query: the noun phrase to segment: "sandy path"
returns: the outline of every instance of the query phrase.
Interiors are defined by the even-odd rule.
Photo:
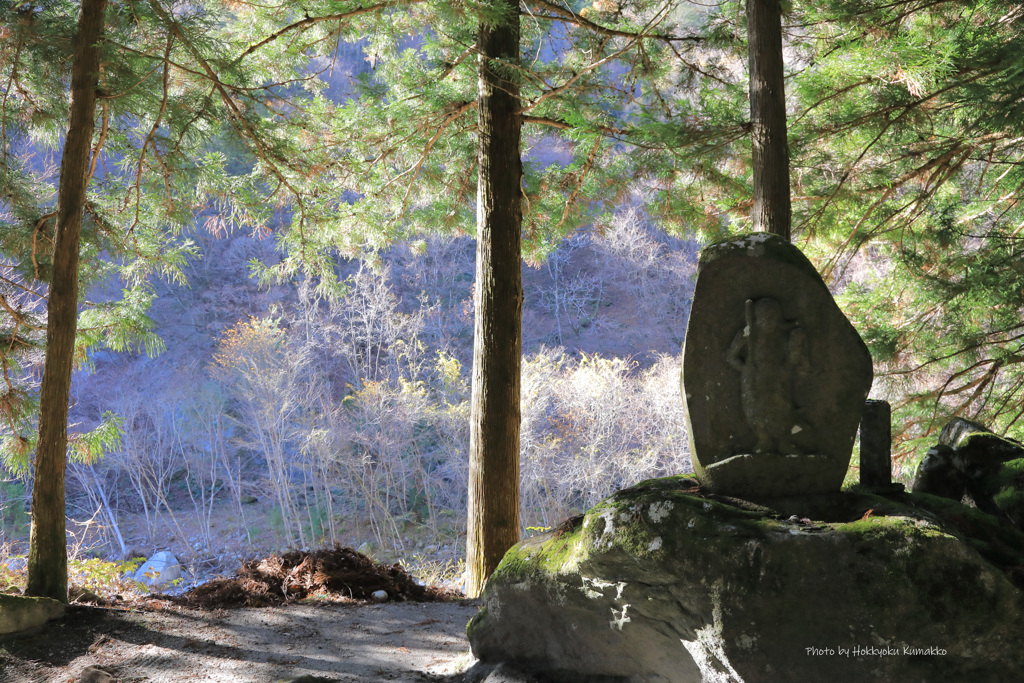
[[[174,608],[158,611],[123,611],[74,607],[62,621],[51,623],[35,634],[0,642],[0,681],[7,683],[55,683],[81,680],[88,667],[98,667],[113,678],[97,673],[90,683],[208,681],[239,683],[270,683],[311,675],[310,681],[435,681],[449,679],[471,662],[464,627],[478,607],[471,601],[456,603],[391,603],[379,605],[337,604],[310,604],[268,608],[245,608],[204,612]]]

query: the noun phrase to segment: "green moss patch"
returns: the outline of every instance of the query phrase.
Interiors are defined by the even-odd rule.
[[[4,594],[0,594],[0,635],[16,633],[40,627],[48,621],[63,616],[67,606],[51,598],[17,596]]]

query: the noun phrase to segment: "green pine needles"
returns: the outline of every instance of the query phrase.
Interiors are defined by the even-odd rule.
[[[277,265],[253,264],[265,283],[306,275],[328,296],[344,292],[336,277],[338,260],[381,251],[398,240],[434,234],[474,234],[476,209],[478,26],[501,23],[507,3],[474,0],[197,2],[181,5],[142,0],[112,4],[108,11],[82,248],[82,292],[102,283],[122,294],[82,302],[77,360],[87,366],[90,349],[160,351],[146,316],[154,276],[177,280],[195,251],[187,230],[272,232],[283,255]],[[954,2],[828,0],[786,3],[783,17],[794,236],[835,290],[876,357],[876,395],[895,401],[896,438],[908,454],[951,414],[974,417],[1009,435],[1024,436],[1024,276],[1021,269],[1024,95],[1024,17],[1017,3],[1001,0]],[[640,204],[668,230],[709,240],[747,230],[752,201],[744,3],[523,0],[520,58],[495,67],[520,83],[524,150],[522,195],[524,255],[540,262],[567,236],[580,229],[603,230],[622,204]],[[26,462],[33,450],[36,376],[44,335],[59,154],[67,128],[70,52],[78,5],[68,0],[0,3],[0,428],[5,462]],[[363,66],[341,73],[353,53],[363,54]]]

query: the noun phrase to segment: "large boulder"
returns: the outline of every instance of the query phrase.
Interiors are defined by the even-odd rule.
[[[1000,568],[1024,566],[1024,533],[966,506],[927,495],[898,494],[888,497],[850,493],[773,499],[754,504],[705,492],[693,479],[676,477],[646,482],[620,492],[555,531],[528,539],[510,550],[485,587],[482,608],[467,627],[473,653],[485,666],[502,662],[539,678],[567,683],[599,680],[662,683],[796,681],[938,683],[1014,681],[1024,667],[1021,638],[1024,621],[1024,579]]]
[[[64,616],[66,605],[54,599],[42,597],[31,597],[0,594],[0,636],[27,631],[40,627],[50,620]]]
[[[683,353],[682,383],[694,469],[702,484],[721,493],[739,496],[762,494],[767,483],[778,496],[838,491],[844,479],[873,373],[870,355],[859,335],[837,306],[817,271],[797,247],[774,235],[755,233],[712,245],[702,251]]]
[[[914,493],[928,493],[971,505],[993,516],[1004,519],[1024,531],[1024,445],[1016,441],[996,435],[980,424],[955,417],[942,430],[938,444],[931,448],[919,464],[912,486]]]
[[[970,433],[991,433],[991,430],[977,422],[958,417],[954,417],[947,422],[942,429],[938,440],[939,444],[951,447],[956,447],[960,439]]]

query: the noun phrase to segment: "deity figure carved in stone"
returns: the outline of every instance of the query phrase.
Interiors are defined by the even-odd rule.
[[[745,326],[735,336],[726,353],[726,361],[740,373],[740,395],[742,409],[748,423],[756,438],[754,453],[801,454],[792,437],[809,427],[799,412],[793,393],[799,376],[805,374],[809,366],[806,334],[797,321],[785,320],[781,305],[776,299],[764,297],[756,300],[747,299],[745,303]]]

